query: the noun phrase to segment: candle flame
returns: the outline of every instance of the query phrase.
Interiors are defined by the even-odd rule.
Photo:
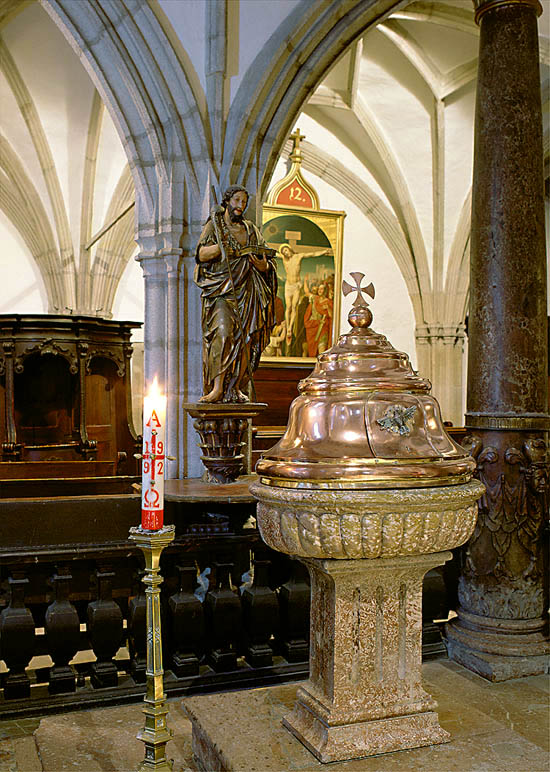
[[[161,393],[160,387],[158,382],[157,375],[155,375],[152,383],[149,388],[147,395],[148,398],[153,399],[157,398],[162,396]]]

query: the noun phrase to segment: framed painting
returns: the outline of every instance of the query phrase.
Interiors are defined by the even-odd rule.
[[[339,333],[343,236],[344,212],[286,206],[279,204],[265,204],[263,208],[262,233],[269,246],[277,251],[276,257],[278,284],[275,313],[276,321],[270,341],[262,356],[262,361],[281,364],[314,361],[318,354],[332,346]]]

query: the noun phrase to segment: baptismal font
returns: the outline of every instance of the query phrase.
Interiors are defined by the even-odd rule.
[[[272,548],[298,558],[308,567],[311,578],[310,679],[298,688],[294,709],[282,722],[321,762],[332,762],[449,741],[449,734],[440,727],[434,700],[422,689],[421,666],[422,613],[422,583],[425,573],[452,558],[450,550],[465,543],[474,530],[483,485],[472,478],[475,462],[444,430],[437,401],[429,393],[431,384],[414,373],[407,355],[396,351],[384,336],[371,329],[372,314],[362,295],[362,274],[354,273],[355,288],[344,281],[344,295],[356,289],[357,297],[347,318],[352,328],[331,349],[319,355],[313,373],[299,384],[300,394],[291,405],[287,429],[282,439],[257,463],[258,480],[250,488],[257,500],[257,521],[263,540]],[[371,284],[365,291],[374,298]]]

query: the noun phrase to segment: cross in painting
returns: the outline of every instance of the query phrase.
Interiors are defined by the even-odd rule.
[[[285,231],[285,238],[287,242],[292,248],[295,253],[297,250],[297,243],[301,240],[302,236],[301,232],[297,231]]]

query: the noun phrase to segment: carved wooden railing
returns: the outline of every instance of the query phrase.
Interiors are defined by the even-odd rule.
[[[45,499],[33,507],[21,499],[1,502],[7,533],[0,550],[0,654],[2,669],[0,676],[0,715],[12,716],[140,699],[144,692],[146,657],[144,588],[142,582],[142,553],[126,540],[129,526],[139,522],[139,499],[135,496],[114,496],[101,499]],[[309,593],[307,573],[300,564],[265,548],[249,517],[254,505],[244,505],[233,512],[216,515],[195,512],[192,505],[166,513],[176,522],[176,541],[163,552],[161,564],[165,685],[168,695],[268,684],[307,676]],[[33,535],[30,519],[37,523],[33,533],[41,532],[40,540]]]
[[[3,536],[0,551],[0,714],[11,717],[142,699],[145,687],[146,647],[142,552],[127,540],[129,528],[139,522],[140,497],[134,495],[45,498],[41,500],[7,499],[1,502]],[[257,686],[308,677],[309,586],[306,569],[298,562],[265,547],[254,525],[255,504],[247,503],[204,506],[195,502],[167,504],[166,521],[176,524],[176,540],[162,553],[161,572],[164,579],[161,589],[165,686],[168,695]],[[433,619],[447,616],[449,604],[441,573],[429,572],[424,583],[423,656],[440,656],[445,650]]]

